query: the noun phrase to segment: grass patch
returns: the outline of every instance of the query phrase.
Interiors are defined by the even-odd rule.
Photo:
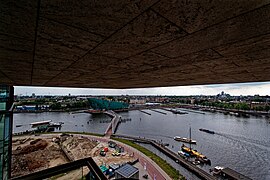
[[[161,168],[173,179],[176,180],[181,179],[179,180],[183,180],[186,178],[180,174],[179,171],[174,168],[164,160],[158,156],[147,149],[129,140],[117,138],[111,138],[117,141],[121,142],[130,146],[138,150],[150,158]]]

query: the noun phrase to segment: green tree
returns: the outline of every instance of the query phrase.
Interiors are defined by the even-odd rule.
[[[61,109],[61,103],[57,102],[52,104],[51,103],[50,108],[53,110],[57,110]]]

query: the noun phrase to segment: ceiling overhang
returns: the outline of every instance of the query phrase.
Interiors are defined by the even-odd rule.
[[[270,2],[261,0],[217,1],[183,1],[153,0],[131,1],[85,0],[81,1],[43,0],[21,0],[17,1],[2,1],[0,7],[1,11],[0,40],[0,84],[34,86],[84,87],[93,88],[133,88],[167,86],[203,84],[270,81]]]

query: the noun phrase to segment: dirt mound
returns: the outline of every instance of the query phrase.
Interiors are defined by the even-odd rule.
[[[31,145],[33,145],[42,140],[43,139],[38,138],[40,139],[36,139],[30,142]]]
[[[12,156],[12,168],[11,170],[13,175],[17,176],[24,175],[25,175],[26,172],[28,172],[27,174],[31,172],[36,169],[46,166],[47,161],[46,161],[42,159],[33,158],[32,155],[21,155],[19,156]]]
[[[20,154],[26,154],[36,151],[45,149],[48,145],[48,142],[45,140],[39,139],[38,141],[34,142],[34,144],[29,143],[31,144],[26,146],[22,148],[21,148],[20,152],[17,153]]]

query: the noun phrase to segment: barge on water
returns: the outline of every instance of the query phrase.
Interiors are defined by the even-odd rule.
[[[204,155],[198,152],[197,151],[197,150],[192,149],[188,147],[183,144],[181,147],[181,149],[182,151],[187,153],[190,154],[191,157],[195,157],[199,161],[203,163],[205,163],[211,165],[211,160],[209,159]]]
[[[213,131],[201,128],[198,130],[201,131],[211,134],[215,134],[215,132]]]
[[[210,168],[210,173],[211,173],[215,176],[219,176],[226,179],[241,180],[250,180],[252,179],[232,169],[227,167],[225,168],[221,166],[216,166],[215,168],[211,169]]]
[[[30,124],[32,127],[32,128],[43,129],[52,128],[59,127],[63,126],[61,125],[65,123],[64,122],[60,122],[56,123],[51,121],[53,120],[46,120],[44,121],[34,122]]]

